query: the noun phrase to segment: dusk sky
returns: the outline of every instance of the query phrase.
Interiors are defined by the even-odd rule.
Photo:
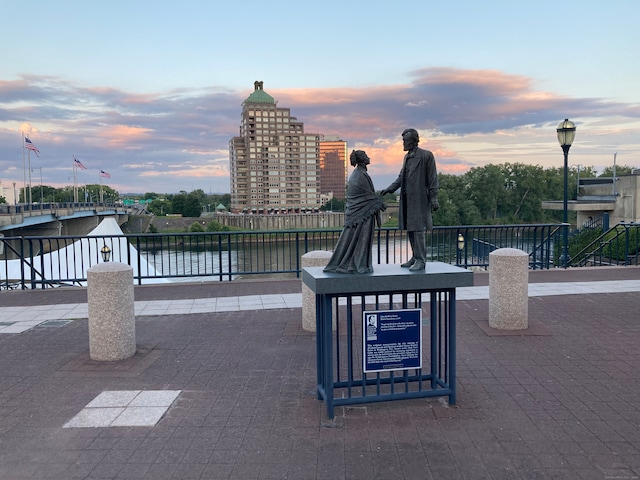
[[[0,0],[0,195],[24,183],[22,132],[40,149],[40,157],[31,154],[32,183],[60,187],[73,184],[73,155],[88,168],[78,172],[78,183],[98,183],[100,168],[112,175],[103,182],[122,193],[141,192],[173,193],[201,189],[208,193],[229,193],[229,139],[239,133],[242,102],[252,93],[254,81],[264,81],[264,90],[305,125],[305,132],[340,136],[353,149],[365,149],[373,161],[369,171],[377,189],[384,188],[399,172],[403,155],[400,134],[405,127],[418,129],[422,147],[434,151],[439,172],[457,174],[488,164],[519,163],[561,168],[564,158],[556,137],[556,127],[565,117],[577,123],[576,138],[569,155],[569,164],[603,168],[611,165],[617,152],[617,165],[640,166],[640,4],[637,0],[587,1],[398,2],[352,0],[313,2],[273,1],[218,2],[187,0],[179,2],[126,1],[92,2],[71,0],[19,2]]]

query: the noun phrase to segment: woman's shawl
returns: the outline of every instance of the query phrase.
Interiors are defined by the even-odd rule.
[[[387,209],[383,201],[376,193],[372,182],[364,166],[358,165],[350,176],[347,188],[347,201],[345,213],[345,227],[351,227],[356,226],[373,215],[376,215],[377,224],[380,225],[380,210]]]

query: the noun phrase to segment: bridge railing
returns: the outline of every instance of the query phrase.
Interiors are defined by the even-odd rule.
[[[110,261],[123,262],[133,267],[135,282],[139,284],[166,281],[229,281],[250,276],[287,275],[299,277],[302,269],[300,256],[312,250],[332,250],[342,229],[324,229],[320,230],[305,230],[185,233],[89,236],[50,236],[0,237],[0,289],[17,288],[44,288],[63,285],[86,285],[87,271],[91,266],[103,261],[101,251],[105,245],[110,249]],[[553,243],[562,225],[556,224],[535,224],[527,225],[435,227],[427,236],[428,260],[452,264],[467,268],[488,268],[489,253],[498,248],[517,248],[529,253],[531,269],[546,269],[553,266]],[[411,252],[404,232],[393,228],[377,229],[374,239],[373,264],[397,264],[406,261]]]
[[[7,204],[0,204],[0,215],[38,215],[47,214],[53,211],[63,209],[67,210],[70,209],[76,211],[94,210],[101,207],[110,208],[122,208],[122,205],[117,205],[112,203],[92,202],[50,202],[27,204],[17,204],[13,205]]]

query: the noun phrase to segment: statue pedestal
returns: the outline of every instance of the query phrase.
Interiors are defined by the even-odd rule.
[[[397,265],[375,265],[374,273],[357,275],[325,273],[321,267],[304,267],[302,281],[316,296],[317,396],[326,403],[328,417],[333,419],[335,406],[424,397],[447,396],[450,404],[455,404],[456,346],[456,310],[455,291],[457,287],[473,285],[473,272],[440,262],[428,262],[425,271],[412,272]],[[400,330],[416,320],[402,321],[408,314],[420,314],[421,324],[417,326],[420,334],[418,351],[412,352],[419,358],[421,367],[406,367],[395,359],[385,361],[411,342],[400,341],[369,343],[369,333],[365,324],[366,315],[377,315],[381,318],[398,317],[392,326],[379,326],[383,330]],[[381,363],[373,372],[368,359],[370,351],[374,351]],[[335,314],[336,329],[331,328]]]

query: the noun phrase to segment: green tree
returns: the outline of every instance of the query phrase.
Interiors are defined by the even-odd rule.
[[[474,167],[464,175],[466,181],[465,190],[481,214],[488,221],[485,223],[495,223],[496,220],[503,215],[504,202],[506,193],[505,190],[506,179],[504,170],[501,166],[489,164],[483,167]]]
[[[634,168],[626,165],[618,165],[615,169],[616,176],[623,175],[631,174],[631,173]],[[613,166],[607,166],[599,176],[600,177],[613,177]]]
[[[157,216],[163,216],[167,214],[172,212],[172,204],[167,200],[157,199],[152,200],[149,205],[148,203],[147,210],[151,213]]]
[[[197,190],[188,194],[186,200],[185,205],[185,209],[182,216],[191,217],[200,217],[202,210],[202,201],[204,197],[202,190]]]
[[[207,232],[228,231],[230,230],[228,226],[220,224],[220,223],[214,220],[212,220],[207,224],[206,229]]]
[[[78,197],[80,201],[84,201],[83,197],[85,189],[87,194],[87,201],[94,202],[99,202],[101,197],[100,198],[100,193],[102,189],[103,197],[105,202],[114,200],[119,198],[119,193],[115,190],[107,185],[93,184],[88,184],[84,187],[78,187]]]
[[[470,225],[483,223],[481,214],[474,202],[469,198],[467,181],[465,176],[444,174],[439,174],[439,210],[434,213],[434,224],[447,226],[458,225]]]
[[[439,174],[438,178],[439,184],[439,190],[438,194],[439,208],[433,215],[433,221],[435,225],[451,226],[452,225],[460,225],[461,221],[459,209],[460,205],[462,192],[459,190],[463,188],[463,177],[446,174]]]
[[[339,199],[333,198],[330,200],[319,209],[323,211],[343,212],[345,208],[346,204],[346,199]]]
[[[202,211],[202,205],[203,194],[202,190],[196,190],[188,194],[184,191],[182,191],[178,194],[174,195],[169,199],[172,206],[172,213],[180,214],[184,217],[199,217]]]
[[[66,186],[56,190],[54,197],[54,202],[72,202],[74,199],[74,195],[73,186]]]
[[[503,166],[504,170],[504,174],[507,180],[505,184],[506,188],[504,211],[505,215],[509,221],[514,222],[534,223],[543,217],[542,202],[545,198],[546,194],[544,184],[540,181],[543,175],[543,168],[539,166],[526,165],[518,163],[514,164],[507,163]]]
[[[184,212],[186,201],[186,192],[182,191],[178,194],[172,195],[168,198],[171,204],[171,213],[176,214],[180,214],[184,216]]]
[[[0,195],[0,204],[4,204],[8,202],[7,201],[6,198]]]
[[[190,195],[197,199],[202,204],[204,204],[207,197],[206,193],[201,189],[197,189],[192,191],[189,195]]]
[[[199,222],[193,222],[189,228],[190,233],[191,232],[204,232],[205,230],[203,225]]]

